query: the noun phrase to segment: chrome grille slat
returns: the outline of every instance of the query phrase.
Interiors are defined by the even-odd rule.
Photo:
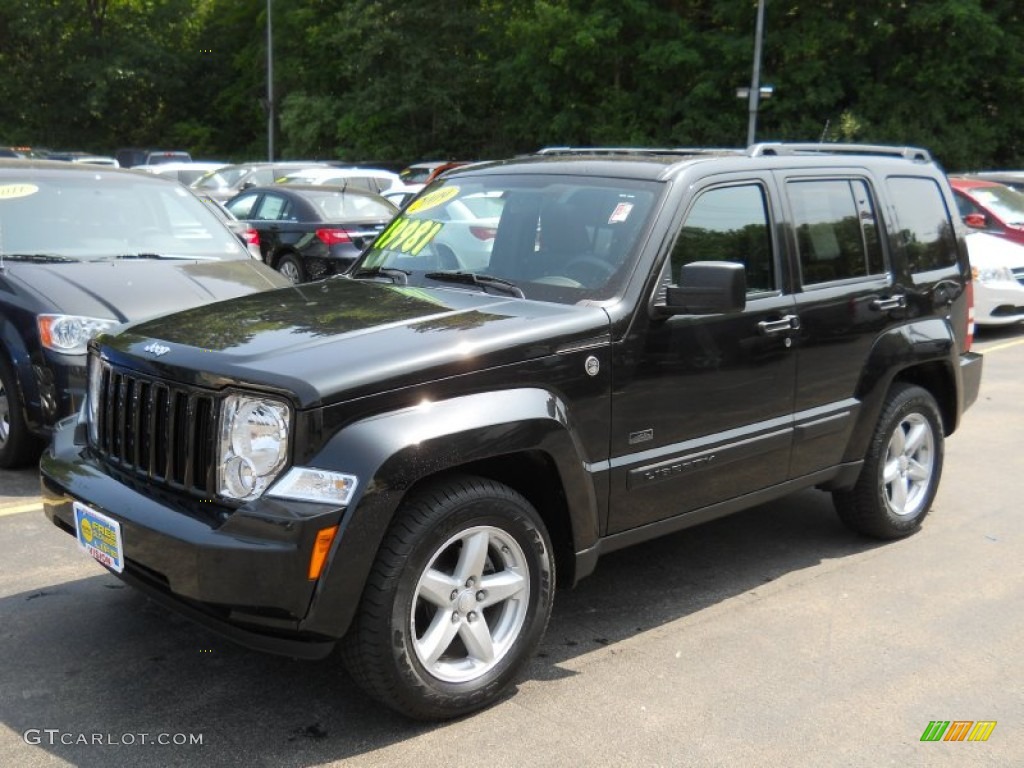
[[[215,495],[216,472],[213,441],[216,435],[216,400],[213,394],[203,390],[161,381],[115,368],[104,362],[99,396],[97,434],[98,444],[94,446],[104,459],[119,469],[176,489],[182,489],[204,497]]]

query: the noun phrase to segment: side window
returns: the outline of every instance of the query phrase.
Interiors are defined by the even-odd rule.
[[[275,174],[273,169],[269,168],[257,168],[252,171],[249,177],[246,181],[254,185],[265,186],[273,184],[275,179]]]
[[[276,195],[266,194],[258,208],[254,218],[261,220],[272,221],[286,220],[288,218],[290,206],[287,200]]]
[[[252,194],[237,197],[226,206],[238,219],[250,219],[254,205],[258,198],[257,194]]]
[[[765,191],[757,183],[710,189],[697,198],[684,223],[671,255],[671,281],[677,280],[681,266],[696,261],[726,261],[742,263],[745,267],[748,294],[778,289]]]
[[[887,182],[893,199],[897,204],[899,238],[907,256],[908,266],[911,272],[920,272],[954,265],[957,261],[957,248],[953,225],[940,188],[934,178],[892,177]]]
[[[824,179],[787,182],[787,190],[792,209],[800,262],[802,281],[804,285],[876,275],[885,273],[885,265],[874,205],[868,185],[860,179]]]

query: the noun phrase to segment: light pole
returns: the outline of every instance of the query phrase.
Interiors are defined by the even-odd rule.
[[[764,18],[765,0],[759,0],[755,36],[755,47],[751,85],[749,91],[749,117],[747,139],[747,146],[753,145],[755,139],[758,107],[761,94],[760,81],[760,68]]]
[[[272,0],[267,0],[267,20],[266,24],[267,34],[267,94],[268,132],[268,161],[274,161],[274,132],[275,118],[273,62],[272,8]]]

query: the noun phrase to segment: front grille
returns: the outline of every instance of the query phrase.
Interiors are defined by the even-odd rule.
[[[204,496],[213,496],[215,492],[215,449],[217,430],[217,413],[215,397],[211,393],[118,370],[104,363],[98,389],[97,423],[95,427],[96,448],[105,460],[117,468],[173,488]]]

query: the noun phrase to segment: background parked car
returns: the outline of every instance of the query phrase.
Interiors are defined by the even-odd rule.
[[[115,157],[121,167],[128,168],[140,165],[149,165],[166,162],[189,162],[193,159],[188,152],[183,150],[169,150],[138,148],[123,148],[115,151]]]
[[[274,185],[249,189],[227,203],[228,210],[245,223],[257,230],[264,261],[296,283],[342,273],[392,219],[399,209],[378,195],[363,190],[311,185]]]
[[[220,220],[185,187],[149,175],[54,161],[0,160],[0,445],[0,468],[36,462],[43,441],[56,421],[77,411],[86,387],[86,344],[93,335],[124,323],[288,284],[281,276],[252,257]]]
[[[398,174],[384,169],[366,168],[347,168],[328,167],[324,168],[313,168],[288,172],[274,181],[280,184],[328,185],[348,188],[356,188],[379,194],[401,184]]]
[[[400,172],[401,181],[406,184],[428,184],[446,170],[468,164],[469,161],[443,160],[435,160],[433,161],[425,161],[411,164]]]
[[[221,162],[191,161],[189,162],[172,162],[134,166],[132,170],[147,172],[174,179],[189,187],[197,180],[209,173],[223,168],[226,164]]]
[[[259,233],[247,223],[240,220],[220,202],[207,195],[193,191],[193,194],[211,209],[246,247],[252,257],[260,261],[263,261],[259,243]]]
[[[983,171],[966,174],[956,174],[964,178],[970,178],[981,179],[1003,184],[1018,192],[1024,193],[1024,171],[1020,170],[1004,170],[1000,171]]]
[[[102,155],[98,155],[82,151],[52,151],[47,154],[45,159],[105,166],[114,167],[119,167],[118,161],[113,157]]]
[[[1024,195],[1003,184],[983,179],[961,176],[951,176],[949,180],[962,218],[970,228],[1005,237],[1016,242],[1024,243]]]
[[[1024,321],[1024,245],[996,236],[981,232],[970,232],[966,237],[974,284],[974,309],[975,323],[981,326],[990,325],[1004,325]]]
[[[222,202],[227,202],[241,192],[252,187],[272,185],[279,178],[290,172],[320,167],[327,167],[325,163],[314,161],[285,161],[283,162],[254,162],[228,165],[206,174],[192,184],[193,188]]]
[[[382,192],[381,195],[393,203],[399,208],[403,207],[419,192],[424,188],[425,184],[409,184],[401,183]]]

